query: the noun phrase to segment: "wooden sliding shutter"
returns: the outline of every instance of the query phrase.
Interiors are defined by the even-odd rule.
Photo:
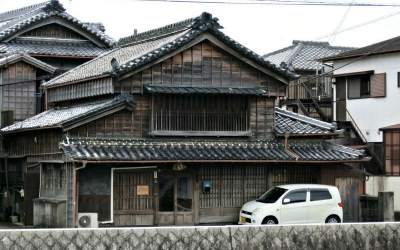
[[[380,73],[382,74],[377,74],[371,75],[370,83],[371,89],[371,97],[385,97],[386,95],[386,73]]]

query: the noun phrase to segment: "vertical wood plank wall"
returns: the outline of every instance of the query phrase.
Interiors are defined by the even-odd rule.
[[[204,41],[176,55],[150,67],[140,72],[115,83],[114,88],[115,93],[121,92],[140,93],[143,91],[142,84],[167,85],[174,85],[199,86],[203,85],[220,86],[247,86],[262,87],[268,91],[268,95],[273,96],[285,96],[286,92],[286,84],[283,83],[253,67],[223,50],[209,41]]]
[[[154,225],[154,202],[153,171],[121,171],[114,171],[114,181],[113,185],[114,189],[113,194],[114,216],[114,223],[116,226],[127,225]],[[148,195],[139,195],[137,192],[137,185],[145,185],[149,187],[149,191]]]
[[[19,36],[23,37],[42,37],[57,38],[72,39],[83,40],[87,40],[86,38],[74,31],[59,24],[51,24],[39,27],[40,28],[33,29],[24,33]]]
[[[321,183],[321,174],[320,165],[316,164],[298,164],[294,165],[274,164],[265,165],[223,164],[219,165],[213,164],[201,166],[199,174],[200,185],[204,180],[211,181],[211,193],[207,194],[202,193],[200,188],[199,201],[199,223],[232,222],[237,222],[241,206],[246,202],[257,199],[270,188],[277,185],[299,183]]]
[[[26,155],[50,153],[60,153],[59,143],[62,139],[62,134],[61,129],[50,129],[46,130],[32,131],[8,135],[4,135],[4,141],[7,145],[6,149],[6,153],[14,155]],[[59,156],[53,155],[56,157],[58,157],[53,160],[59,160]],[[52,160],[50,158],[46,160]]]
[[[77,127],[67,131],[67,136],[90,137],[148,137],[148,133],[150,125],[150,95],[138,95],[134,95],[134,99],[137,104],[133,111],[127,110],[122,110]]]
[[[14,114],[14,121],[21,121],[31,117],[36,114],[36,69],[30,65],[24,62],[17,62],[3,69],[2,74],[2,84],[4,85],[2,91],[2,110],[12,110]],[[17,84],[5,85],[11,83],[15,83]]]

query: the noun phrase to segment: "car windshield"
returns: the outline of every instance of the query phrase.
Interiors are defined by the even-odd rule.
[[[257,200],[255,201],[266,203],[275,203],[287,190],[287,189],[276,187],[275,187],[271,189],[264,194]]]

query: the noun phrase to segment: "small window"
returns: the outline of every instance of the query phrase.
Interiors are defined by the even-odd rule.
[[[306,202],[307,192],[307,190],[305,189],[299,189],[301,190],[296,190],[292,191],[287,195],[283,198],[286,199],[290,199],[290,203],[289,204],[302,202]]]
[[[397,78],[398,82],[398,86],[400,89],[400,72],[398,72],[398,80]]]
[[[311,189],[310,192],[310,201],[314,201],[327,200],[332,199],[332,197],[328,189]]]

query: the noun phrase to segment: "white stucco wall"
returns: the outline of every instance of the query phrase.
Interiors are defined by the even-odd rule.
[[[397,73],[400,72],[400,52],[396,53],[392,53],[370,56],[335,71],[335,74],[374,70],[375,74],[382,73],[386,73],[386,97],[380,98],[370,98],[347,100],[347,109],[355,121],[365,137],[370,142],[382,142],[382,133],[378,131],[380,128],[400,123],[400,88],[398,88],[397,77]],[[334,62],[334,67],[337,68],[354,60],[355,58],[344,60]]]
[[[366,194],[376,196],[378,196],[378,192],[381,191],[394,192],[394,210],[396,211],[400,211],[400,176],[371,176],[367,182],[366,180]]]

